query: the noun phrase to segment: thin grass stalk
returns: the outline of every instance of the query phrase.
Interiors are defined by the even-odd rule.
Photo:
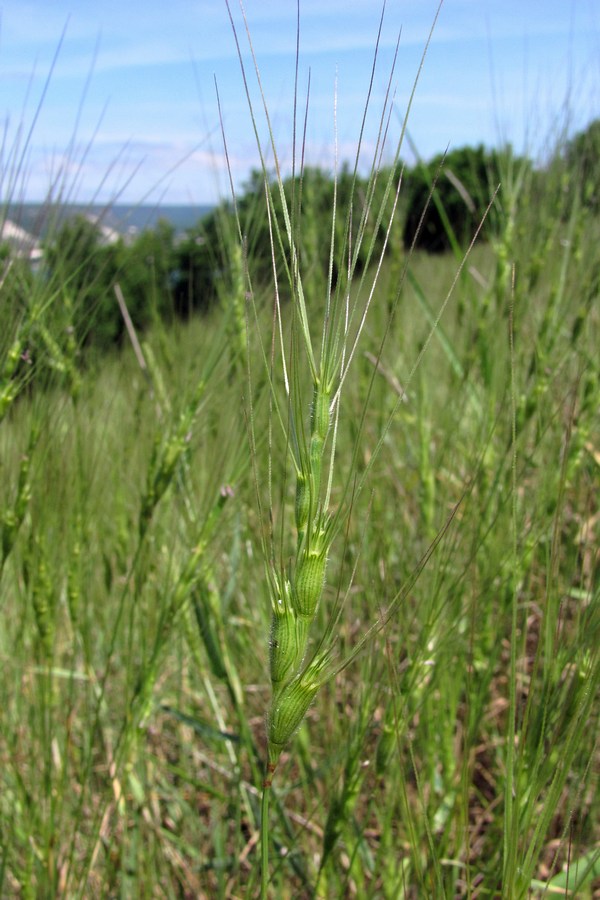
[[[516,698],[517,684],[518,586],[517,579],[513,578],[511,614],[509,689],[509,703],[506,742],[505,819],[503,881],[505,887],[515,885],[518,839],[518,824],[520,796],[515,779],[515,744],[517,729],[517,702]],[[509,313],[509,340],[511,383],[511,431],[512,453],[511,467],[512,483],[512,529],[513,533],[512,546],[514,571],[518,568],[517,529],[517,448],[516,417],[516,375],[514,341],[514,270],[513,272],[513,288]]]
[[[267,773],[264,778],[262,786],[260,822],[261,877],[261,900],[268,900],[268,890],[270,875],[269,850],[270,846],[269,825],[269,809],[271,792],[272,776],[268,763],[267,768]]]

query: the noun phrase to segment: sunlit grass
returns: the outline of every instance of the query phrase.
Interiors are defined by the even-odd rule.
[[[69,329],[84,306],[49,282],[37,281],[29,305],[2,309],[0,460],[1,470],[0,895],[9,896],[255,897],[261,884],[274,897],[462,897],[593,896],[598,889],[598,701],[600,626],[598,587],[599,380],[598,221],[572,194],[538,187],[508,171],[497,201],[494,240],[476,244],[456,277],[463,254],[426,255],[394,245],[371,254],[371,271],[381,265],[364,324],[359,324],[369,290],[359,291],[361,269],[334,282],[311,255],[315,183],[306,176],[303,208],[296,194],[286,223],[277,181],[254,200],[250,220],[263,227],[269,206],[280,293],[249,250],[253,235],[238,237],[234,216],[222,222],[224,270],[218,307],[187,322],[154,323],[139,336],[143,367],[127,342],[109,353],[84,358]],[[283,583],[294,593],[293,619],[310,600],[306,658],[325,649],[330,676],[280,742],[266,714],[281,692],[302,677],[304,653],[273,661],[273,598]],[[274,745],[278,762],[270,803],[267,870],[260,856],[261,788]],[[326,574],[298,598],[306,552],[326,553]],[[349,217],[330,211],[326,230],[344,242]],[[355,331],[344,332],[345,313],[357,302]],[[297,496],[308,481],[308,516]]]

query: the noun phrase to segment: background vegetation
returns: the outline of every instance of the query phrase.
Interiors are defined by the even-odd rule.
[[[598,130],[597,122],[558,150],[543,171],[511,154],[466,148],[406,172],[378,286],[340,414],[336,468],[369,476],[342,537],[332,548],[321,618],[347,593],[339,630],[340,653],[348,652],[395,597],[404,597],[384,629],[349,668],[320,694],[280,763],[272,804],[272,891],[276,897],[597,897],[600,891],[598,759],[599,615],[598,508],[600,453]],[[273,259],[262,175],[255,175],[237,203],[243,239],[240,243],[232,205],[223,203],[178,243],[167,223],[129,243],[103,246],[97,229],[81,218],[50,232],[41,271],[4,254],[0,339],[1,590],[0,660],[0,895],[18,897],[254,897],[259,885],[259,798],[264,769],[270,609],[261,544],[269,519],[258,515],[257,497],[275,516],[295,498],[274,452],[271,495],[261,476],[269,449],[269,374],[263,363],[273,311]],[[309,170],[284,186],[296,218],[311,317],[320,321],[325,303],[334,180],[324,172]],[[340,173],[333,231],[343,245],[350,199],[356,224],[368,186]],[[467,264],[457,268],[499,182],[501,186]],[[119,284],[139,346],[132,347],[114,285]],[[440,540],[416,582],[413,576],[437,536]],[[386,235],[373,221],[375,257]],[[454,282],[453,296],[439,323],[437,313]],[[383,193],[372,201],[373,211],[388,202]]]

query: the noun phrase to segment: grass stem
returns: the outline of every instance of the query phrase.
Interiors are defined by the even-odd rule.
[[[261,860],[261,900],[267,900],[268,896],[269,874],[269,812],[271,788],[271,774],[270,763],[262,786],[261,809],[260,834]]]

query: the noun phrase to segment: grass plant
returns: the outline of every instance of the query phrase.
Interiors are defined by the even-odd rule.
[[[507,897],[595,897],[600,889],[598,760],[600,653],[598,506],[600,372],[598,218],[559,172],[547,180],[506,153],[489,239],[436,256],[400,247],[403,175],[399,154],[405,128],[386,156],[395,118],[391,75],[367,176],[361,176],[364,151],[344,173],[333,151],[333,199],[325,223],[318,209],[319,179],[304,161],[302,139],[293,150],[293,179],[285,178],[260,85],[260,61],[241,51],[245,23],[232,18],[259,148],[267,141],[260,190],[247,209],[237,195],[220,223],[221,298],[208,314],[183,322],[159,320],[108,355],[81,362],[84,298],[61,280],[33,279],[27,305],[3,304],[0,340],[0,662],[0,895],[8,897]],[[11,279],[30,279],[26,269],[5,268],[0,297],[12,299]],[[270,244],[271,270],[265,273],[253,236],[262,230]],[[303,114],[297,87],[296,133],[304,134]],[[259,105],[253,106],[251,76],[259,79]]]

